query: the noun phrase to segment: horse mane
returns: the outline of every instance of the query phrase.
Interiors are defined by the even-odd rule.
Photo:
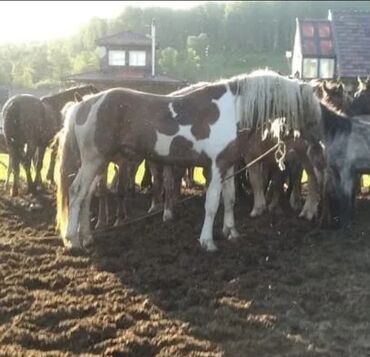
[[[242,75],[236,76],[225,82],[232,83],[236,83],[238,93],[240,94],[240,126],[243,128],[261,128],[263,133],[271,124],[271,120],[279,118],[284,118],[284,131],[297,131],[301,133],[305,132],[313,135],[316,137],[320,136],[320,128],[321,115],[319,102],[315,95],[311,86],[296,79],[290,79],[270,70],[267,69],[263,70],[257,70],[247,75]]]
[[[204,87],[211,84],[212,83],[202,81],[182,88],[176,91],[170,93],[170,95],[177,96],[187,94],[193,91]]]

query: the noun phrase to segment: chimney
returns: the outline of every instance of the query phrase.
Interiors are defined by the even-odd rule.
[[[154,78],[155,74],[155,64],[156,60],[155,55],[155,42],[156,44],[155,37],[155,20],[153,17],[151,27],[152,48],[152,75]]]

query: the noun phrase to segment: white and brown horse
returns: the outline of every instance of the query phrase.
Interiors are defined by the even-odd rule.
[[[317,139],[321,134],[320,110],[318,101],[314,95],[311,87],[286,78],[270,71],[257,71],[251,74],[239,76],[207,85],[183,96],[167,96],[150,94],[122,88],[107,90],[73,105],[68,111],[60,146],[60,170],[58,170],[57,225],[66,246],[77,247],[86,246],[92,242],[89,219],[91,195],[102,171],[113,156],[120,152],[127,156],[134,153],[149,159],[164,163],[185,166],[200,166],[208,168],[210,175],[205,204],[205,218],[200,237],[201,246],[212,252],[216,247],[213,240],[213,223],[218,208],[221,191],[224,203],[224,215],[223,234],[230,239],[238,237],[234,219],[234,180],[222,180],[233,173],[233,163],[239,159],[240,154],[239,145],[247,146],[249,142],[239,143],[238,138],[238,128],[243,127],[252,129],[259,128],[268,129],[271,118],[286,118],[282,132],[288,129],[300,131],[304,137]],[[69,173],[77,168],[79,160],[81,164],[78,173],[69,188]]]

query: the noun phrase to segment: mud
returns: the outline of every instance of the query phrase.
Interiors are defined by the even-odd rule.
[[[370,202],[363,198],[359,200],[354,228],[348,232],[314,230],[315,225],[299,220],[292,212],[253,219],[248,217],[252,202],[240,200],[236,207],[236,221],[242,236],[238,243],[230,243],[221,236],[222,208],[218,214],[215,229],[218,252],[211,254],[202,251],[198,240],[204,214],[204,198],[200,196],[179,206],[175,222],[163,224],[160,215],[128,225],[121,231],[100,236],[89,253],[66,251],[53,229],[55,210],[51,192],[34,198],[13,199],[0,190],[0,356],[303,356],[370,356]],[[136,207],[149,207],[149,197],[139,194]]]

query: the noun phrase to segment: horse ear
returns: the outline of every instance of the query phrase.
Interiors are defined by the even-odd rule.
[[[366,80],[364,85],[365,85],[366,90],[370,90],[370,77],[368,76]]]
[[[74,93],[74,98],[76,102],[81,102],[83,99],[81,95],[77,92]]]
[[[327,84],[326,80],[323,80],[322,84],[321,85],[322,89],[326,92],[330,91],[329,90],[327,86]]]
[[[360,76],[357,76],[357,81],[358,79],[359,86],[363,85],[363,82]]]
[[[91,93],[95,94],[99,92],[97,88],[93,85],[91,85],[90,88]]]
[[[343,93],[344,89],[344,87],[343,83],[340,83],[337,88],[338,88],[338,91],[342,93]]]

